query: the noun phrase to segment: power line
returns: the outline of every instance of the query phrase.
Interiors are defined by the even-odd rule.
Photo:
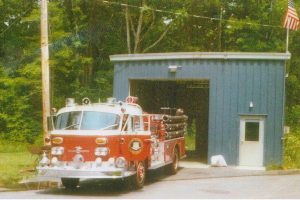
[[[186,13],[185,14],[178,12],[174,12],[160,9],[156,9],[147,7],[147,9],[153,11],[163,13],[171,14],[181,16],[183,15],[196,18],[206,19],[214,21],[220,21],[220,20],[229,22],[234,23],[243,23],[249,25],[261,26],[265,27],[280,28],[284,28],[281,26],[268,24],[264,24],[248,22],[243,22],[236,20],[229,20],[212,17],[203,16],[199,15],[190,14]],[[144,7],[140,6],[138,6],[122,3],[110,1],[103,0],[103,3],[105,3],[113,5],[118,5],[124,7],[128,7],[140,9],[144,9]]]
[[[28,13],[29,10],[31,10],[31,7],[30,7],[24,12],[23,13],[23,14],[15,18],[13,22],[10,24],[9,25],[6,29],[3,30],[0,34],[1,35],[5,33],[7,31],[17,22],[19,18],[21,18]]]

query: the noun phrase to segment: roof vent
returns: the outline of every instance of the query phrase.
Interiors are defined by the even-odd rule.
[[[117,102],[116,98],[110,97],[111,98],[107,98],[107,103],[111,103],[112,104],[117,103]]]
[[[75,100],[74,98],[66,98],[65,105],[66,103],[66,107],[71,107],[76,105]]]
[[[82,99],[82,104],[85,105],[89,105],[91,102],[89,98],[86,97]]]

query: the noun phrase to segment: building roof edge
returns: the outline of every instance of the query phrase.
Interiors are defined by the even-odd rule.
[[[175,53],[157,53],[135,54],[126,54],[112,55],[110,56],[110,60],[114,62],[131,61],[157,60],[172,60],[193,59],[220,59],[224,60],[228,59],[235,60],[288,60],[291,58],[291,54],[289,52],[285,53],[266,53],[244,52],[177,52]]]

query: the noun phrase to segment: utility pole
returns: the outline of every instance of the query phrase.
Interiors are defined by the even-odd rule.
[[[43,111],[43,132],[44,142],[45,144],[45,139],[48,135],[48,124],[47,122],[50,115],[50,86],[49,79],[50,81],[49,74],[49,58],[48,37],[48,15],[47,4],[47,0],[41,0],[41,49],[42,79],[42,91]]]

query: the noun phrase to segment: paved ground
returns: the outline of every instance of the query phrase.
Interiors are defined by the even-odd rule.
[[[55,188],[43,190],[36,190],[13,192],[0,192],[0,198],[41,198],[45,199],[70,198],[153,198],[167,198],[171,199],[178,198],[300,198],[300,174],[286,175],[274,175],[278,173],[267,173],[260,171],[239,170],[231,168],[207,168],[184,168],[179,171],[177,175],[171,176],[164,175],[163,170],[156,171],[155,173],[151,173],[151,178],[142,190],[132,191],[123,186],[115,188],[115,183],[111,182],[87,181],[82,182],[76,191],[68,191],[63,188]]]

